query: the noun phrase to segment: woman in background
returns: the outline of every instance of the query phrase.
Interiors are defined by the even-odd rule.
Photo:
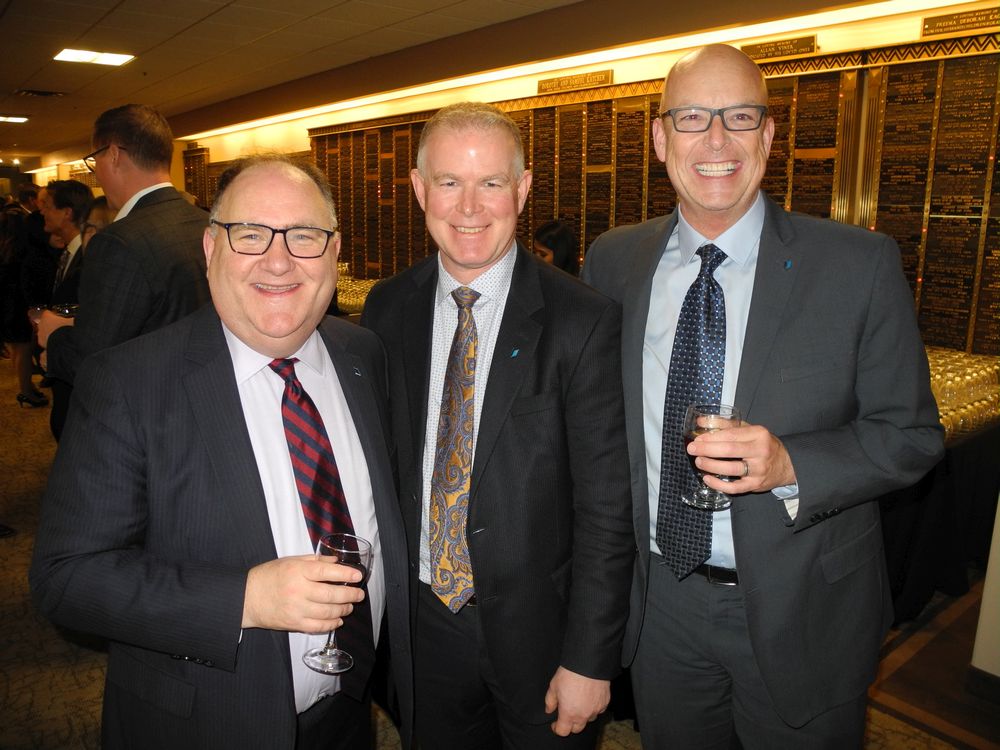
[[[536,229],[533,239],[533,252],[547,262],[575,276],[579,274],[579,247],[575,234],[568,224],[561,221],[555,220],[547,222]]]

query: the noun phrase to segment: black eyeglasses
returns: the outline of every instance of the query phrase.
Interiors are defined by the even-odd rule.
[[[661,118],[671,117],[675,131],[692,133],[708,131],[715,116],[719,116],[725,129],[731,131],[750,131],[758,129],[761,125],[767,112],[767,105],[736,105],[722,108],[684,107],[670,109],[660,115]]]
[[[276,234],[284,235],[285,243],[291,256],[299,258],[316,258],[324,255],[330,240],[336,232],[336,226],[331,230],[307,226],[295,226],[282,229],[273,228],[266,225],[240,222],[224,223],[211,219],[210,224],[225,228],[231,248],[235,253],[247,255],[262,255],[267,252]]]
[[[96,156],[102,153],[111,147],[112,144],[108,144],[98,149],[83,157],[83,161],[90,172],[94,172],[96,164]],[[119,150],[128,151],[125,147],[118,145]]]

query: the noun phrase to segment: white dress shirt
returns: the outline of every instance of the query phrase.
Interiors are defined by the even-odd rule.
[[[763,198],[759,195],[751,207],[731,228],[713,240],[705,239],[687,223],[679,209],[677,224],[669,239],[654,274],[644,339],[642,364],[644,432],[650,524],[650,550],[662,555],[655,542],[660,483],[663,415],[670,360],[679,313],[688,289],[700,272],[701,260],[696,254],[698,247],[710,242],[724,251],[727,257],[715,271],[714,277],[723,289],[726,313],[726,350],[721,402],[733,405],[752,294],[765,208]],[[729,509],[712,513],[712,553],[707,562],[721,567],[736,568],[737,564],[732,537],[731,515]],[[786,508],[793,516],[798,501],[797,496],[786,501]],[[775,495],[795,495],[797,488],[791,487]]]
[[[305,523],[283,427],[281,404],[285,386],[283,379],[268,366],[272,358],[254,351],[223,326],[233,362],[238,389],[264,493],[277,556],[282,557],[315,553]],[[379,539],[372,488],[366,459],[342,388],[327,349],[318,332],[314,332],[294,356],[300,360],[295,366],[296,375],[318,409],[332,445],[355,533],[373,543],[373,563],[366,589],[372,613],[373,636],[377,645],[385,602],[384,568]],[[318,700],[339,690],[340,679],[313,671],[301,661],[306,650],[324,646],[327,636],[290,632],[288,636],[297,711],[301,713]]]
[[[497,263],[470,283],[462,284],[453,278],[444,268],[438,254],[438,280],[435,297],[426,425],[422,467],[423,481],[419,578],[422,582],[430,584],[429,521],[430,487],[433,474],[442,396],[450,349],[458,322],[458,307],[450,293],[462,285],[481,293],[472,308],[478,339],[476,363],[474,401],[473,456],[477,442],[483,403],[494,350],[512,278],[516,258],[515,243]]]
[[[168,182],[161,182],[138,191],[126,201],[116,214],[114,221],[118,221],[125,218],[131,211],[139,200],[146,195],[156,190],[166,187],[173,187],[172,183]]]

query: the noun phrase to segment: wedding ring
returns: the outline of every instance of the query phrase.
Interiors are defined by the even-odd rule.
[[[742,461],[744,469],[743,473],[741,478],[746,478],[749,474],[750,470],[748,462],[744,459]]]

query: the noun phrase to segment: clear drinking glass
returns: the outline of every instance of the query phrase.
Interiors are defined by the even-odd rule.
[[[366,582],[370,573],[373,553],[372,543],[365,539],[348,533],[333,533],[321,537],[317,546],[317,554],[334,557],[339,564],[358,569],[362,574],[362,580],[345,585],[362,586]],[[352,655],[336,647],[335,630],[332,630],[324,647],[308,650],[303,656],[304,663],[313,670],[327,674],[338,674],[348,670],[355,664]]]
[[[688,405],[686,412],[683,431],[685,447],[699,435],[738,425],[741,420],[740,412],[734,406],[718,403]],[[695,490],[682,494],[681,500],[688,505],[704,510],[715,511],[724,510],[731,505],[731,496],[706,486],[703,481],[704,475],[694,464],[694,456],[689,456],[693,467],[699,477],[699,484]]]

